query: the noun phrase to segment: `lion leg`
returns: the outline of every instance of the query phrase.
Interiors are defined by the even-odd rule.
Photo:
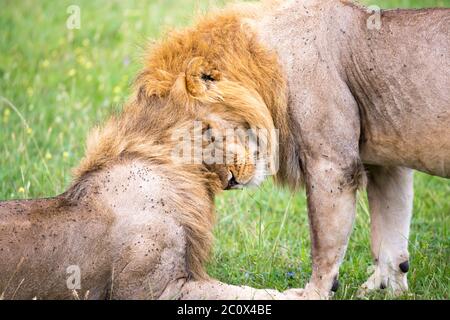
[[[133,242],[132,252],[128,252],[124,255],[125,261],[121,261],[115,264],[114,272],[112,276],[112,284],[108,291],[107,299],[122,300],[151,300],[158,299],[164,290],[166,286],[178,278],[186,275],[184,263],[180,258],[184,256],[177,247],[164,247],[155,242],[144,239],[136,239],[142,243],[136,246]]]
[[[190,300],[291,300],[300,298],[294,293],[284,292],[280,292],[276,290],[268,289],[257,289],[246,286],[241,286],[229,285],[216,280],[211,280],[195,281],[184,279],[179,279],[168,286],[163,294],[160,298],[165,300],[169,299]]]
[[[331,292],[337,290],[339,268],[344,256],[352,229],[356,208],[356,193],[357,185],[353,178],[358,174],[358,162],[345,164],[344,160],[338,164],[324,159],[312,161],[307,161],[306,174],[306,181],[307,197],[311,236],[312,265],[313,269],[310,281],[303,290],[297,291],[303,299],[325,299],[331,297]]]
[[[359,292],[360,296],[372,290],[388,288],[395,294],[399,294],[408,289],[406,274],[409,266],[408,240],[413,201],[413,173],[410,169],[398,167],[391,168],[371,166],[369,169],[370,175],[367,189],[371,216],[371,245],[375,268],[374,272],[362,286]]]
[[[164,291],[166,287],[178,279],[186,277],[186,244],[184,230],[174,218],[168,215],[152,214],[147,222],[141,222],[134,224],[123,223],[118,225],[114,232],[116,239],[115,243],[117,252],[115,256],[119,257],[114,264],[114,271],[112,277],[112,285],[110,289],[108,298],[121,300],[126,299],[141,300],[158,299]]]

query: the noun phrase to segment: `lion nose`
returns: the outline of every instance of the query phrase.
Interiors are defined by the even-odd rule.
[[[227,190],[231,189],[239,184],[236,180],[234,174],[232,174],[232,176],[230,180],[229,179],[227,187],[226,190]]]

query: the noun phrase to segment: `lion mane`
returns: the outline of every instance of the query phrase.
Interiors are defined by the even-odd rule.
[[[197,118],[203,104],[210,104],[209,112],[260,128],[278,128],[280,140],[288,142],[280,144],[280,157],[287,160],[276,176],[277,181],[297,188],[300,175],[300,168],[295,143],[288,143],[293,138],[290,132],[287,113],[286,84],[275,55],[259,44],[258,39],[248,31],[242,23],[242,4],[239,11],[235,6],[200,18],[195,27],[171,33],[149,48],[144,67],[135,80],[133,94],[121,115],[112,117],[104,127],[93,130],[88,139],[86,155],[74,172],[78,182],[73,185],[79,186],[83,176],[127,155],[155,162],[169,163],[168,157],[173,144],[170,140],[172,132],[184,126],[189,126],[189,119]],[[192,187],[192,179],[200,175],[190,174],[193,166],[173,168],[186,174],[186,181],[191,181],[189,189],[200,193],[190,198],[187,192],[174,199],[185,214],[179,219],[188,232],[188,267],[193,278],[199,279],[208,277],[203,269],[210,252],[214,219],[213,209],[209,204],[220,187],[216,175],[208,173],[203,180],[197,181],[198,188]],[[200,206],[205,209],[199,214],[198,199],[205,199]],[[201,193],[206,187],[208,195]]]

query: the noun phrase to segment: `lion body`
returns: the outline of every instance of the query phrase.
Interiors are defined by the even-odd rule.
[[[109,264],[105,269],[105,251],[96,249],[107,247],[108,224],[103,221],[105,217],[88,215],[86,210],[74,207],[75,210],[60,210],[59,199],[49,200],[12,201],[0,203],[0,243],[1,247],[0,254],[1,261],[0,266],[0,293],[4,299],[30,299],[34,297],[45,298],[52,296],[57,299],[71,297],[71,291],[67,289],[66,284],[67,275],[66,270],[76,260],[85,271],[85,278],[98,283],[107,284],[109,275],[105,272],[97,272],[92,275],[92,266],[99,270],[110,270]],[[107,288],[103,285],[103,287],[91,286],[91,296],[96,297],[99,291],[103,291]],[[90,260],[86,259],[80,260],[86,251],[91,253],[97,258]],[[82,238],[85,234],[80,231],[89,229],[89,240]],[[80,221],[74,228],[74,220]],[[39,281],[35,279],[35,275],[39,275]],[[51,215],[51,220],[47,219]]]
[[[50,200],[15,201],[0,203],[1,235],[14,235],[14,237],[0,238],[0,268],[1,272],[0,285],[5,299],[30,299],[34,297],[41,299],[67,299],[74,298],[72,290],[78,290],[81,299],[87,294],[88,299],[124,298],[149,299],[160,297],[167,285],[178,279],[187,278],[186,267],[186,245],[184,231],[179,220],[179,210],[173,206],[176,196],[173,192],[184,192],[168,186],[157,167],[134,161],[117,165],[90,177],[65,194]],[[80,270],[79,287],[75,287],[76,280],[71,281],[71,265]],[[74,198],[69,192],[82,193]]]
[[[359,143],[359,156],[364,164],[387,166],[404,166],[442,177],[450,177],[450,84],[450,40],[448,36],[450,22],[449,9],[399,10],[381,11],[381,30],[368,29],[367,22],[372,13],[350,3],[310,1],[301,6],[302,1],[294,1],[279,7],[255,22],[255,28],[262,42],[277,52],[288,82],[291,99],[289,106],[295,123],[302,137],[312,141],[298,141],[307,152],[310,145],[340,134],[336,128],[344,126],[354,133],[357,141],[341,142],[338,138],[329,143]],[[321,130],[314,129],[318,122],[325,127]],[[315,96],[320,97],[321,101],[310,101]]]
[[[299,150],[301,169],[308,196],[308,209],[311,228],[313,272],[310,282],[301,293],[305,298],[327,297],[338,276],[339,266],[345,253],[355,214],[355,189],[366,184],[365,171],[368,178],[367,187],[371,216],[371,242],[376,271],[361,288],[360,294],[386,287],[396,295],[408,289],[406,274],[409,268],[408,240],[413,198],[413,184],[412,169],[443,177],[450,178],[450,39],[447,34],[450,27],[450,9],[394,10],[380,11],[380,28],[369,28],[368,24],[374,16],[374,12],[347,1],[312,1],[274,2],[271,11],[266,11],[249,22],[263,44],[276,53],[287,81],[289,121],[296,143],[290,148]]]
[[[178,85],[179,74],[187,74],[186,84],[193,83],[188,77],[198,74],[213,74],[211,83],[196,88],[186,85],[187,97],[179,106],[182,111],[194,101],[199,114],[218,111],[214,106],[216,90],[229,81],[233,82],[233,96],[244,97],[248,103],[252,94],[259,102],[256,107],[249,103],[237,114],[233,108],[223,108],[217,116],[239,123],[238,117],[255,127],[267,125],[262,119],[269,118],[279,131],[280,169],[276,177],[278,182],[289,185],[294,191],[304,184],[308,198],[308,210],[311,227],[313,271],[310,283],[299,294],[306,298],[327,298],[337,280],[340,264],[344,256],[356,212],[356,190],[366,184],[371,212],[372,252],[376,266],[374,273],[363,286],[364,291],[387,287],[397,293],[407,290],[408,241],[413,195],[412,168],[443,177],[450,177],[450,93],[449,60],[450,44],[448,36],[450,9],[437,9],[380,11],[381,27],[376,29],[367,27],[373,13],[348,1],[296,0],[238,4],[207,16],[194,27],[172,35],[160,42],[146,60],[146,66],[136,83],[138,95],[144,104],[146,99],[170,96]],[[193,73],[190,61],[205,59],[203,71]]]
[[[120,115],[113,116],[103,127],[93,130],[89,136],[85,156],[75,170],[75,180],[66,192],[56,198],[0,202],[0,299],[68,299],[72,298],[103,299],[296,299],[296,294],[228,285],[209,278],[204,269],[211,249],[214,218],[214,197],[226,186],[228,170],[223,176],[219,170],[209,170],[204,164],[178,162],[173,153],[178,142],[173,137],[174,132],[192,129],[192,123],[186,119],[189,114],[170,109],[178,106],[166,99],[161,99],[150,105],[131,100]],[[248,172],[239,161],[229,166],[240,178]]]
[[[198,261],[200,257],[189,236],[192,231],[185,219],[193,219],[195,214],[204,219],[212,215],[213,204],[201,179],[196,179],[191,171],[171,170],[166,166],[136,159],[118,160],[109,166],[81,178],[66,193],[51,199],[0,202],[0,293],[2,299],[225,299],[293,299],[296,295],[280,293],[274,290],[257,289],[227,285],[207,277]],[[200,234],[207,250],[211,227]],[[195,204],[195,213],[189,213]]]

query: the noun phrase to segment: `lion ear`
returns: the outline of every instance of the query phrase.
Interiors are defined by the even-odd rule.
[[[221,80],[221,75],[217,68],[207,61],[202,57],[196,57],[191,59],[187,65],[185,72],[186,89],[190,96],[196,98],[200,98],[204,97],[211,88],[214,87],[214,83]]]

